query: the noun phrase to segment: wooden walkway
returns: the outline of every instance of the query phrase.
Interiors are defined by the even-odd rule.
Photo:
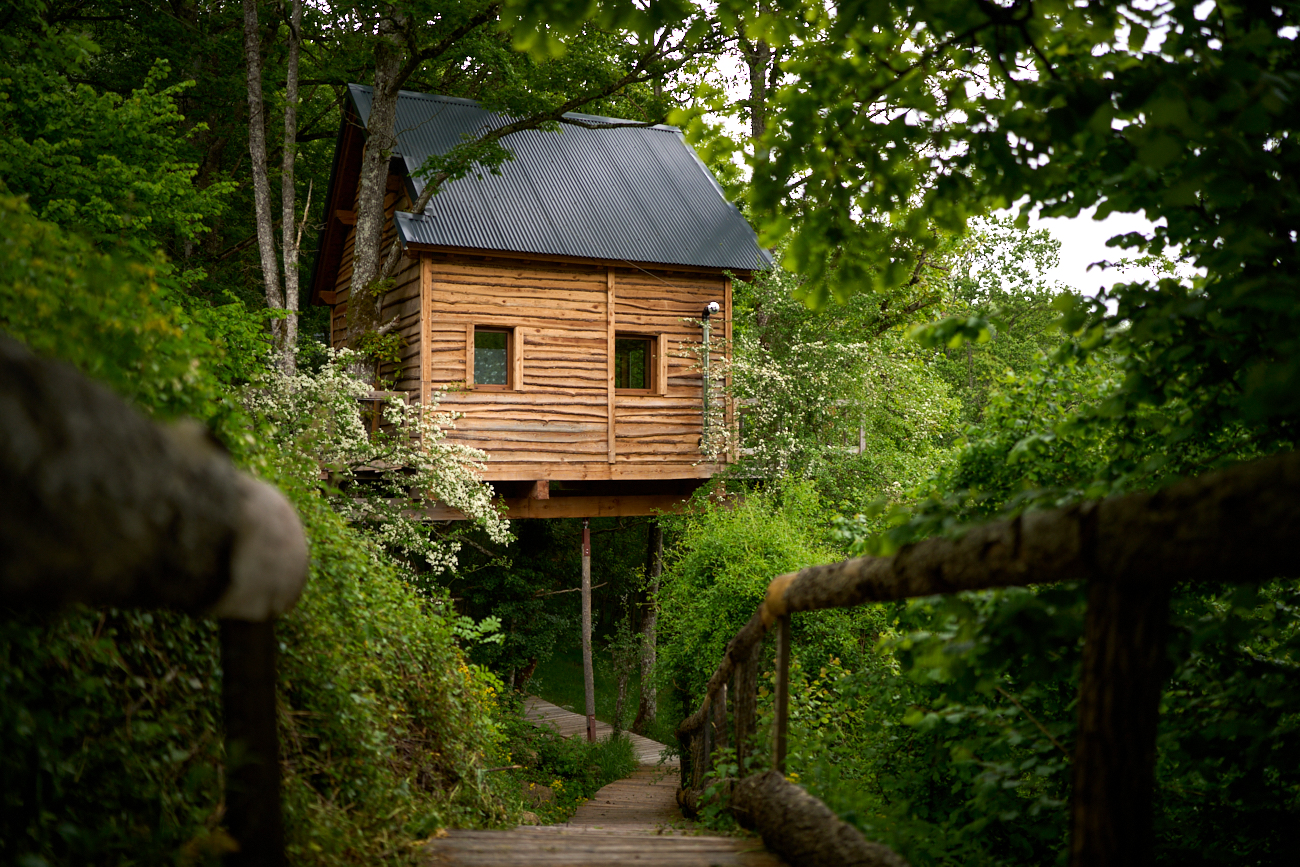
[[[624,862],[669,867],[782,867],[783,862],[765,850],[758,839],[702,835],[682,816],[676,804],[677,760],[673,758],[659,764],[664,745],[632,735],[641,765],[634,775],[606,786],[577,809],[566,825],[524,826],[510,831],[450,831],[447,837],[432,841],[425,846],[426,864],[465,867],[512,867],[517,864],[544,867],[606,867]],[[552,725],[565,736],[585,736],[586,718],[530,696],[526,705],[526,717],[540,725]],[[598,722],[597,734],[607,736],[611,727]]]

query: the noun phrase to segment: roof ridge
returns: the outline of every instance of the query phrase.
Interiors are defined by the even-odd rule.
[[[639,125],[632,128],[645,129],[666,132],[682,133],[680,128],[669,124],[651,124],[627,118],[621,118],[576,112],[566,112],[562,117],[623,125]],[[473,99],[405,90],[399,90],[399,100],[404,98],[443,102],[471,107],[503,117],[513,117],[513,115],[505,115],[484,106],[482,102]],[[373,86],[353,83],[347,86],[373,93]]]
[[[514,157],[498,165],[473,165],[465,176],[446,182],[423,213],[397,217],[397,230],[404,243],[455,248],[497,250],[621,261],[688,265],[709,268],[751,270],[771,266],[771,258],[758,244],[756,235],[678,128],[664,126],[602,125],[620,120],[571,112],[573,119],[594,121],[591,125],[563,126],[559,131],[524,129],[501,141]],[[424,182],[414,174],[429,156],[443,153],[511,119],[466,98],[401,91],[395,123],[396,144],[417,197]],[[349,84],[349,96],[362,117],[373,103],[373,88]]]

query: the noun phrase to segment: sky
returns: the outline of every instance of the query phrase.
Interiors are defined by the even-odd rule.
[[[1129,281],[1154,277],[1149,270],[1134,268],[1129,270],[1088,268],[1090,264],[1103,260],[1113,260],[1135,255],[1135,251],[1107,247],[1106,242],[1111,236],[1136,231],[1150,234],[1154,225],[1139,214],[1112,214],[1100,221],[1092,219],[1092,209],[1074,218],[1031,219],[1031,228],[1046,228],[1060,244],[1060,261],[1058,267],[1044,276],[1051,282],[1059,281],[1085,295],[1094,296],[1102,286],[1107,287],[1119,281]]]

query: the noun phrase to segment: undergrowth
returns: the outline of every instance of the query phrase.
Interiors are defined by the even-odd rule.
[[[581,738],[563,738],[554,729],[538,727],[524,720],[521,714],[506,715],[505,725],[511,758],[519,767],[509,777],[517,788],[523,808],[533,813],[544,825],[567,821],[576,809],[604,786],[628,776],[636,770],[638,763],[631,741],[626,735],[615,735],[590,743]]]

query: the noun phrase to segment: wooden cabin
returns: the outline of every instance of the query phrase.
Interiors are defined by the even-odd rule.
[[[444,185],[422,215],[408,212],[424,186],[414,172],[430,157],[510,120],[467,100],[403,92],[398,104],[397,149],[389,165],[385,242],[396,235],[406,253],[393,287],[383,299],[379,322],[396,322],[406,342],[400,371],[384,370],[412,400],[426,403],[441,392],[440,407],[462,414],[448,438],[487,452],[485,477],[505,499],[512,517],[612,516],[646,514],[676,506],[721,467],[702,456],[703,382],[699,360],[704,310],[715,301],[720,311],[711,316],[710,357],[715,365],[729,351],[732,325],[731,275],[743,277],[772,264],[752,230],[675,127],[624,127],[617,119],[572,114],[559,131],[523,131],[502,140],[516,155],[495,173],[486,170]],[[348,341],[347,309],[358,180],[372,91],[353,84],[340,133],[312,287],[312,300],[332,307],[330,342],[337,347]]]

